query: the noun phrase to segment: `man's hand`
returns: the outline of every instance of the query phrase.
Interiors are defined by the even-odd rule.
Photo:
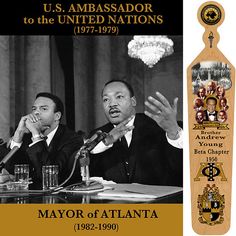
[[[119,139],[123,136],[129,131],[134,129],[134,126],[126,126],[129,122],[131,120],[135,117],[133,116],[130,117],[121,123],[111,130],[105,140],[106,145],[110,145],[117,141]]]
[[[16,130],[13,137],[13,140],[18,143],[21,143],[24,135],[25,133],[29,133],[31,132],[33,136],[40,133],[41,122],[37,119],[39,118],[32,114],[28,114],[30,115],[23,116],[20,121]]]
[[[27,128],[25,123],[27,119],[27,116],[23,116],[20,121],[16,130],[13,137],[13,140],[18,143],[21,143],[24,135],[25,133],[29,133],[30,132]]]
[[[156,122],[167,134],[168,138],[172,139],[173,140],[178,139],[178,133],[179,127],[176,119],[177,113],[177,106],[178,98],[174,98],[173,106],[171,106],[167,99],[160,93],[156,91],[156,98],[154,98],[150,96],[148,97],[148,101],[145,101],[145,105],[149,108],[150,108],[153,113],[146,111],[145,110],[145,114],[151,118],[156,121]]]
[[[29,114],[27,117],[26,121],[25,122],[26,128],[31,132],[33,136],[35,135],[39,135],[41,132],[42,127],[40,119],[36,116],[32,114]]]

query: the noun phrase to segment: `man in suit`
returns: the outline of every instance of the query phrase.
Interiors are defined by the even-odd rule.
[[[178,125],[176,120],[177,108],[177,97],[174,101],[173,107],[171,107],[168,101],[160,93],[156,93],[157,99],[149,97],[145,104],[154,112],[152,113],[145,111],[145,114],[137,114],[135,109],[136,101],[132,87],[127,82],[119,80],[116,80],[106,83],[102,92],[103,106],[106,116],[109,121],[109,123],[97,129],[109,134],[107,138],[96,146],[92,152],[90,170],[92,176],[100,176],[107,180],[111,180],[120,183],[134,183],[161,185],[169,185],[182,186],[182,141],[181,143],[182,130]]]
[[[2,160],[2,158],[6,155],[8,151],[7,152],[6,144],[2,138],[0,138],[0,160]]]
[[[11,150],[15,145],[21,149],[6,163],[6,169],[13,173],[14,164],[22,164],[29,163],[31,168],[30,175],[33,179],[34,184],[37,188],[41,187],[42,177],[42,165],[50,165],[54,164],[59,166],[59,183],[65,180],[69,176],[71,169],[70,163],[71,163],[72,154],[82,146],[83,142],[82,138],[75,132],[69,129],[64,125],[60,124],[61,119],[64,111],[64,106],[60,99],[56,96],[50,93],[38,93],[36,99],[32,107],[32,113],[22,117],[15,132],[10,145]]]
[[[206,110],[204,112],[205,121],[217,121],[217,117],[218,113],[216,110],[217,100],[215,97],[208,97],[206,100]]]
[[[219,85],[218,87],[217,85],[216,92],[216,98],[220,99],[224,97],[225,95],[225,91],[224,87]]]
[[[226,111],[222,110],[220,111],[219,111],[217,120],[221,123],[225,123],[227,120],[227,115]]]
[[[198,97],[204,100],[205,100],[206,96],[206,89],[204,87],[200,87],[197,93]]]
[[[207,95],[213,95],[215,93],[216,89],[216,85],[214,81],[210,81],[207,86]]]
[[[204,120],[204,111],[202,110],[196,112],[196,117],[195,117],[198,124],[202,124]]]
[[[230,108],[229,107],[227,104],[227,99],[224,97],[223,97],[219,99],[219,104],[220,110],[222,110],[226,111]]]

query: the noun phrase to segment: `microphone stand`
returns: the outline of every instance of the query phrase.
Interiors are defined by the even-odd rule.
[[[89,164],[90,164],[89,152],[86,147],[85,149],[82,149],[79,153],[79,159],[81,172],[82,182],[84,182],[85,186],[89,186],[90,182]]]
[[[100,141],[104,140],[107,136],[108,135],[100,130],[96,132],[94,136],[85,142],[85,143],[79,150],[76,154],[74,158],[74,162],[72,170],[70,175],[63,183],[59,185],[57,189],[64,185],[71,177],[73,174],[77,160],[79,159],[81,176],[82,178],[82,182],[70,185],[65,188],[66,190],[75,192],[78,191],[78,192],[85,191],[90,191],[102,189],[105,187],[99,182],[97,181],[90,180],[89,166],[90,162],[90,152]]]
[[[90,152],[89,148],[86,147],[82,147],[79,151],[75,157],[75,159],[79,159],[81,176],[82,178],[82,182],[80,183],[74,184],[67,187],[66,188],[66,189],[80,192],[81,191],[89,191],[103,189],[104,186],[99,182],[92,180],[90,180],[90,174],[89,170],[90,158],[89,156]]]
[[[19,150],[19,147],[15,146],[14,146],[8,154],[4,157],[0,163],[0,173],[2,173],[2,169],[4,168],[6,162]]]

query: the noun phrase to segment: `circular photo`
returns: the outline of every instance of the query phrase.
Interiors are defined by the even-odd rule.
[[[227,104],[227,99],[225,97],[221,97],[223,98],[220,98],[219,102],[219,106],[220,110],[222,110],[226,111],[230,108],[229,107]]]
[[[200,110],[196,112],[196,117],[195,117],[198,124],[202,124],[205,119],[205,114],[203,110]]]
[[[207,85],[207,95],[213,95],[215,93],[216,89],[216,83],[214,81],[210,81]]]
[[[225,90],[223,86],[219,85],[218,85],[216,89],[216,97],[219,99],[224,97],[225,95]]]
[[[194,110],[196,111],[203,110],[204,106],[204,101],[200,98],[196,98],[194,101]]]
[[[226,122],[227,118],[227,114],[226,111],[222,110],[220,111],[219,111],[217,120],[221,123],[222,123]]]
[[[198,90],[197,95],[200,99],[205,100],[206,96],[206,91],[205,87],[200,87]]]
[[[230,89],[232,85],[232,83],[230,79],[225,77],[226,78],[221,78],[218,82],[218,84],[224,88],[226,90]]]

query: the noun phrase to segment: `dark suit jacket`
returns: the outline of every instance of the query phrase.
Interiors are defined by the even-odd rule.
[[[14,173],[14,164],[20,164],[26,163],[30,164],[30,176],[33,178],[34,186],[41,187],[42,177],[42,165],[50,165],[54,164],[59,165],[59,183],[63,182],[69,175],[72,167],[73,160],[73,156],[72,154],[76,151],[82,146],[83,142],[82,138],[77,133],[73,131],[68,129],[65,125],[60,124],[49,146],[48,147],[46,141],[42,141],[38,142],[30,147],[29,148],[29,144],[32,143],[31,139],[31,135],[25,135],[23,141],[22,145],[18,152],[14,155],[10,161],[6,163],[6,168],[12,173]]]
[[[208,110],[204,110],[204,120],[206,121],[210,121],[209,118],[207,111]],[[217,121],[217,117],[218,113],[219,112],[215,111],[215,119],[214,117],[215,120],[213,121]]]
[[[91,176],[100,176],[107,180],[112,180],[118,183],[135,183],[159,185],[182,186],[182,169],[183,165],[182,160],[182,150],[171,146],[167,141],[165,132],[150,118],[143,114],[136,114],[134,124],[135,128],[134,128],[130,145],[127,151],[123,149],[120,141],[118,141],[109,149],[102,153],[91,155],[90,168]],[[98,129],[108,132],[115,127],[110,123],[109,123]],[[125,162],[129,162],[128,166]]]
[[[6,143],[4,143],[0,145],[0,162],[2,160],[5,155],[7,155],[8,151],[7,146],[6,148]]]

